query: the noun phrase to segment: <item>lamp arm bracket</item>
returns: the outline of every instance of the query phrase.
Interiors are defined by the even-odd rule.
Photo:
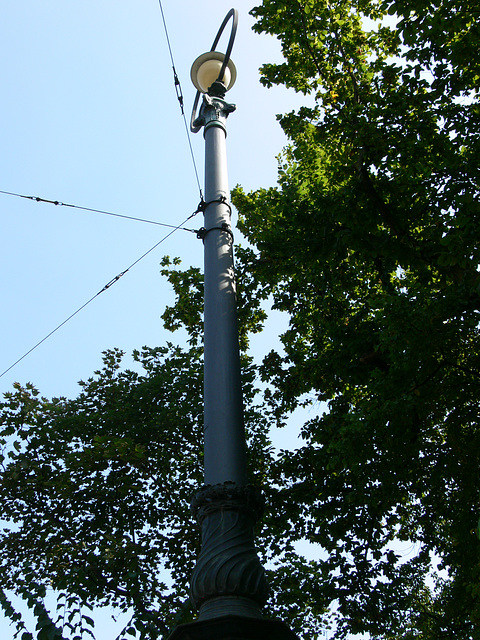
[[[224,30],[230,19],[232,19],[232,24],[229,41],[227,47],[224,59],[217,81],[220,81],[224,74],[229,61],[235,38],[238,24],[238,12],[236,9],[232,8],[225,17],[218,31],[211,48],[211,51],[215,51],[217,45]],[[200,97],[200,92],[197,90],[192,110],[190,125],[190,129],[192,133],[197,133],[204,124],[201,113],[203,105],[202,105],[199,116],[196,114]],[[227,114],[233,110],[232,108]]]
[[[222,67],[217,80],[221,80],[222,79],[229,61],[235,38],[238,24],[238,12],[236,9],[232,8],[227,14],[223,21],[212,45],[211,51],[215,51],[216,47],[225,28],[231,17],[232,19],[232,26],[229,40]]]
[[[192,132],[196,132],[209,123],[217,122],[221,123],[223,128],[223,122],[228,116],[228,115],[236,110],[236,105],[229,103],[222,99],[207,94],[203,94],[203,101],[197,118],[193,119],[196,110],[195,108],[192,114],[192,119],[191,128]]]

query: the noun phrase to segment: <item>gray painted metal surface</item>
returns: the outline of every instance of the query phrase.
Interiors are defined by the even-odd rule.
[[[205,459],[205,484],[217,484],[231,481],[240,484],[246,484],[246,461],[242,395],[238,339],[237,310],[233,257],[233,241],[231,231],[231,216],[227,169],[225,120],[231,108],[221,109],[223,100],[213,98],[213,104],[204,103],[205,127],[205,200],[207,204],[205,211],[204,264],[205,273],[204,332],[204,403],[205,437],[204,445]]]

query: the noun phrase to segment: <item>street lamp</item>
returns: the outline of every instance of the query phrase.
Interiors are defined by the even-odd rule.
[[[232,482],[242,485],[246,483],[245,439],[238,339],[236,294],[233,261],[233,240],[227,169],[226,142],[226,118],[236,107],[224,100],[226,92],[234,83],[236,76],[235,67],[230,59],[230,53],[235,35],[238,17],[236,10],[232,9],[224,20],[211,51],[202,55],[193,63],[191,76],[197,92],[192,113],[191,130],[196,132],[203,128],[205,141],[205,185],[204,226],[201,233],[204,245],[204,415],[205,432],[204,451],[204,477],[206,486]],[[229,46],[225,55],[214,50],[221,34],[230,18],[232,18],[232,30]],[[198,118],[196,112],[200,94],[203,98]]]
[[[230,58],[237,27],[238,13],[232,8],[223,21],[210,51],[196,59],[192,67],[191,78],[197,90],[191,118],[191,131],[196,132],[203,128],[205,141],[205,182],[204,225],[199,234],[204,244],[204,484],[192,500],[192,510],[202,528],[202,546],[191,580],[190,596],[199,611],[198,621],[177,627],[169,640],[270,640],[295,640],[296,636],[280,621],[264,619],[260,610],[267,598],[267,585],[264,570],[257,556],[254,544],[254,525],[261,515],[263,503],[260,491],[247,484],[246,455],[237,319],[237,309],[233,257],[233,240],[227,171],[226,142],[226,119],[236,108],[225,100],[226,93],[235,83],[236,69]],[[230,38],[225,55],[215,50],[221,35],[231,19],[232,23]],[[203,100],[197,117],[197,111],[200,95]]]
[[[226,91],[230,90],[236,79],[236,69],[233,61],[229,59],[222,73],[222,69],[225,59],[225,55],[216,51],[210,51],[199,56],[193,64],[191,70],[191,79],[193,84],[200,93],[207,94],[215,81],[218,81],[224,86]]]

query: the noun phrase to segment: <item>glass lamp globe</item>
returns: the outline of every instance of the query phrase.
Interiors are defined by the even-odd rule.
[[[212,84],[219,79],[228,91],[232,87],[236,79],[236,69],[232,60],[229,60],[222,79],[218,78],[224,61],[225,55],[219,52],[211,51],[198,57],[193,64],[191,70],[191,78],[194,85],[200,93],[207,93]]]

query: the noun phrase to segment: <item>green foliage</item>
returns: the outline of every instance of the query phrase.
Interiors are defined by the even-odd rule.
[[[280,38],[285,62],[261,68],[264,85],[282,84],[306,95],[306,106],[279,119],[291,142],[281,155],[278,186],[248,194],[238,187],[234,194],[242,230],[253,248],[236,250],[244,397],[252,481],[264,489],[268,506],[256,540],[273,589],[266,612],[283,619],[304,638],[320,635],[330,607],[336,639],[363,632],[379,640],[479,640],[480,616],[479,468],[480,280],[480,193],[479,14],[474,0],[397,0],[267,0],[252,10],[258,30]],[[178,260],[163,259],[162,268],[177,298],[162,316],[167,329],[185,329],[189,347],[167,346],[135,353],[139,372],[121,369],[121,351],[105,352],[103,368],[82,384],[78,398],[43,399],[32,385],[14,387],[0,406],[0,505],[4,525],[0,533],[0,605],[23,640],[32,638],[6,594],[23,596],[38,621],[38,639],[92,637],[93,620],[82,609],[109,604],[133,615],[119,637],[164,638],[174,625],[192,619],[185,589],[198,551],[198,532],[187,511],[190,497],[201,483],[202,393],[202,274],[197,268],[180,269]],[[259,370],[247,354],[249,334],[262,330],[267,299],[291,318],[281,352],[268,354]],[[284,423],[286,413],[305,403],[329,407],[322,415],[312,412],[303,429],[304,447],[274,456],[268,437],[270,426]],[[46,593],[60,593],[58,618],[53,620],[44,603]],[[315,562],[299,555],[297,543],[307,540],[317,550]],[[259,376],[267,388],[257,389]]]
[[[87,381],[80,383],[83,391],[74,400],[40,398],[33,386],[19,387],[7,394],[1,408],[3,456],[1,494],[2,516],[7,525],[0,534],[0,558],[3,588],[18,593],[19,585],[30,585],[33,579],[44,588],[74,594],[85,606],[114,605],[124,611],[133,609],[135,619],[143,622],[141,637],[155,637],[168,631],[170,617],[186,598],[184,576],[192,568],[197,549],[197,530],[189,518],[188,501],[201,477],[201,382],[202,372],[200,352],[193,348],[185,352],[171,345],[155,349],[144,349],[134,357],[145,373],[120,370],[121,351],[105,352],[103,368]],[[81,633],[88,633],[89,618],[82,616]]]
[[[435,2],[348,0],[266,0],[251,12],[258,19],[254,29],[278,36],[286,62],[261,68],[264,85],[283,84],[307,95],[306,106],[279,119],[291,142],[280,160],[278,187],[247,194],[237,187],[233,200],[240,212],[242,231],[257,250],[257,261],[249,266],[263,292],[273,295],[274,307],[290,314],[290,326],[282,337],[284,355],[271,353],[263,364],[263,377],[274,385],[273,403],[286,409],[293,409],[307,397],[328,403],[328,411],[304,424],[304,448],[282,456],[271,471],[285,497],[285,517],[298,533],[327,552],[318,569],[317,600],[335,605],[339,637],[364,631],[376,638],[479,638],[480,604],[480,546],[476,534],[480,505],[480,449],[479,408],[480,336],[478,325],[480,306],[479,243],[480,192],[479,12],[475,2]],[[416,554],[402,558],[402,543],[415,545]],[[446,577],[434,580],[436,560]]]
[[[161,274],[167,278],[172,286],[175,296],[174,306],[166,308],[161,317],[166,328],[173,332],[182,327],[188,332],[188,343],[197,346],[203,345],[203,275],[198,267],[193,267],[183,270],[178,269],[180,262],[178,258],[172,260],[168,257],[164,257],[161,263],[162,267]],[[260,305],[268,296],[267,288],[259,284],[253,277],[253,271],[250,267],[256,260],[254,252],[249,248],[237,247],[236,252],[237,260],[236,277],[240,350],[245,353],[248,348],[250,334],[259,333],[262,329],[266,314]]]
[[[133,616],[117,639],[132,637],[150,640],[167,636],[176,625],[193,619],[187,589],[199,549],[199,531],[189,512],[189,500],[202,484],[203,368],[201,347],[196,346],[198,327],[187,325],[191,345],[187,350],[170,344],[160,348],[145,348],[133,355],[141,373],[121,369],[122,351],[114,350],[103,353],[103,367],[81,385],[81,392],[75,399],[43,399],[32,385],[15,385],[0,405],[1,478],[0,497],[3,525],[0,535],[0,605],[25,640],[34,639],[6,595],[7,591],[25,599],[37,621],[36,640],[94,639],[93,619],[83,612],[97,606],[109,606]],[[263,403],[256,385],[257,372],[249,357],[242,357],[246,431],[252,483],[262,486],[269,480],[272,458],[268,432],[273,419],[271,411]],[[264,525],[258,533],[265,563],[274,555],[289,549],[287,564],[295,562],[297,569],[305,560]],[[280,599],[275,609],[302,627],[301,619],[310,617],[316,629],[321,612],[316,602],[307,602],[304,611],[297,612],[274,591],[271,602]],[[57,618],[53,620],[44,600],[47,594],[57,594]],[[173,327],[180,323],[185,310],[181,303],[169,315]],[[200,275],[190,270],[185,277],[172,272],[168,276],[175,284]],[[256,319],[248,323],[255,329]]]

